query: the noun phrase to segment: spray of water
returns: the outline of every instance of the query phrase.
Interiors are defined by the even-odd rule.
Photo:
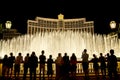
[[[0,40],[0,57],[3,57],[6,53],[8,56],[10,52],[14,52],[13,53],[16,57],[20,51],[24,57],[27,53],[30,53],[30,55],[32,51],[35,51],[37,56],[39,56],[40,55],[42,50],[45,50],[45,54],[47,58],[48,58],[50,54],[55,58],[57,57],[58,53],[62,53],[62,57],[63,56],[65,52],[70,56],[74,53],[76,54],[77,58],[81,58],[82,51],[86,48],[88,53],[90,56],[91,59],[92,57],[92,55],[95,54],[99,56],[99,53],[103,53],[104,55],[109,52],[110,49],[114,49],[115,51],[115,55],[119,57],[120,55],[120,40],[116,37],[111,38],[106,35],[94,34],[83,32],[75,31],[71,31],[67,30],[69,31],[57,31],[37,33],[33,35],[25,34],[27,35],[18,36],[18,37],[6,40]]]

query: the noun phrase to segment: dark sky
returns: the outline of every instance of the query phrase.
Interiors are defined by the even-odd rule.
[[[0,23],[2,23],[4,24],[6,20],[11,20],[13,25],[12,24],[12,28],[16,28],[21,33],[26,33],[27,31],[27,21],[28,19],[32,19],[34,20],[36,16],[38,16],[48,18],[57,18],[57,15],[60,13],[64,14],[64,18],[83,18],[83,17],[86,18],[87,21],[94,21],[95,25],[95,32],[98,33],[106,33],[110,32],[109,22],[112,20],[114,20],[118,23],[120,23],[120,8],[118,2],[114,1],[116,0],[112,1],[112,0],[108,2],[101,1],[95,0],[97,1],[85,0],[53,0],[33,1],[32,0],[28,2],[28,3],[20,1],[17,1],[11,4],[8,4],[9,2],[6,4],[8,6],[4,7],[2,6],[4,5],[0,5]]]

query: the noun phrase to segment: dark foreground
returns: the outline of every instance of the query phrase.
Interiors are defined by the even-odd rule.
[[[75,77],[77,78],[68,77],[70,78],[64,78],[62,77],[58,80],[120,80],[120,75],[119,73],[119,78],[118,79],[114,79],[114,76],[113,79],[109,79],[108,76],[104,77],[103,77],[100,75],[97,79],[93,73],[93,75],[91,74],[88,79],[83,76],[85,75],[81,74],[79,74]],[[18,79],[18,77],[15,79],[14,77],[10,78],[7,78],[5,77],[6,78],[0,77],[0,80],[19,80],[23,80],[22,74],[21,77],[20,75]],[[38,75],[35,80],[50,80],[55,80],[55,76],[54,75],[52,79],[51,78],[49,79],[48,78],[46,75],[45,78],[41,78],[41,79],[39,77],[39,75]],[[30,80],[29,74],[26,79],[26,80]]]

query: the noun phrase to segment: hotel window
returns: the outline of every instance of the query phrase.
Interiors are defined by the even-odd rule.
[[[52,22],[52,27],[55,27],[55,22]]]
[[[35,26],[38,26],[38,23],[35,23]]]
[[[59,27],[63,27],[63,21],[59,21]]]
[[[89,24],[88,22],[86,27],[89,27],[90,26],[90,22]]]
[[[76,23],[75,21],[76,27],[79,27],[77,20]]]
[[[86,27],[87,25],[88,24],[83,24],[83,27]]]
[[[83,22],[81,21],[79,21],[79,27],[83,27]]]
[[[52,22],[50,22],[49,26],[52,27]]]
[[[40,20],[39,24],[42,28],[43,26],[43,22],[44,21]]]
[[[75,22],[72,22],[72,27],[75,27]]]
[[[89,22],[88,24],[87,22],[85,27],[88,27],[89,26]]]
[[[55,27],[57,27],[57,22],[54,22]]]
[[[29,22],[29,25],[32,25],[32,22]]]
[[[65,28],[69,27],[68,26],[67,22],[65,22]]]
[[[90,23],[90,26],[93,26],[93,23]]]

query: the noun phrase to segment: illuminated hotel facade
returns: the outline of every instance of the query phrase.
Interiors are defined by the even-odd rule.
[[[64,19],[64,15],[60,14],[58,15],[58,19],[49,18],[37,17],[36,16],[35,20],[28,20],[27,23],[27,34],[33,34],[37,32],[44,32],[48,31],[48,32],[56,30],[61,30],[59,31],[64,30],[69,30],[78,31],[89,32],[94,33],[94,21],[86,21],[86,18],[82,18],[68,19]]]

